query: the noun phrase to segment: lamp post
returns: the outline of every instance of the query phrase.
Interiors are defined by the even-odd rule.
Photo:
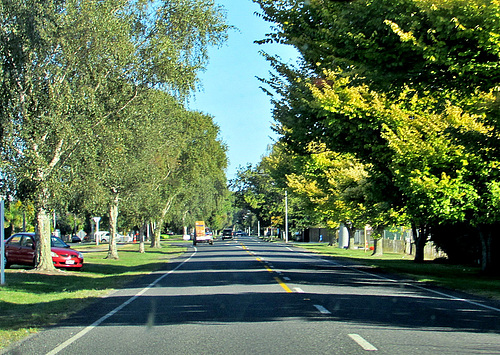
[[[285,243],[288,243],[288,199],[287,192],[285,189]]]

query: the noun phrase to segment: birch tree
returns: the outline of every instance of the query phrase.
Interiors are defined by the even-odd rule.
[[[75,167],[69,162],[79,149],[90,151],[92,147],[84,146],[89,137],[94,137],[94,131],[101,130],[120,118],[120,113],[148,88],[159,88],[184,98],[197,86],[197,73],[208,63],[207,47],[224,42],[227,28],[223,11],[211,1],[195,0],[132,1],[120,0],[48,0],[2,0],[0,4],[0,78],[1,82],[0,109],[3,166],[2,174],[13,186],[14,191],[24,191],[33,201],[36,212],[36,237],[38,241],[36,253],[36,268],[40,270],[53,269],[50,253],[50,230],[47,215],[54,201],[60,197],[58,187],[66,182]],[[118,191],[111,187],[110,215],[114,219],[117,213]]]

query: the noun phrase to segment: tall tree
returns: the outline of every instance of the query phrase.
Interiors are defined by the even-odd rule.
[[[1,58],[0,71],[1,89],[0,118],[2,122],[2,159],[10,163],[1,170],[16,186],[34,201],[37,218],[37,269],[53,269],[50,253],[50,235],[47,214],[52,202],[58,198],[58,186],[66,180],[72,169],[68,159],[83,146],[86,139],[93,136],[93,130],[104,127],[118,118],[120,112],[149,87],[159,87],[184,97],[196,87],[197,73],[207,62],[207,46],[220,44],[225,38],[227,28],[222,10],[211,1],[193,0],[134,1],[116,0],[99,1],[95,0],[21,0],[2,0],[0,7],[0,52]]]
[[[484,271],[500,269],[488,254],[500,240],[487,226],[497,221],[494,187],[498,178],[497,164],[498,128],[499,31],[499,3],[495,1],[438,1],[390,0],[332,2],[323,0],[274,2],[266,0],[257,0],[267,20],[277,23],[276,30],[267,40],[294,45],[301,53],[304,60],[302,70],[298,73],[274,61],[273,65],[285,79],[284,85],[273,85],[282,98],[275,101],[275,115],[284,140],[301,152],[306,143],[316,140],[325,143],[330,150],[352,153],[364,163],[372,166],[371,179],[386,194],[379,200],[388,202],[396,209],[409,206],[408,216],[422,225],[466,218],[480,230],[485,230],[483,265]],[[405,137],[403,132],[411,132],[411,137]]]
[[[179,169],[175,172],[176,180],[180,184],[177,189],[178,197],[176,209],[172,210],[172,214],[182,215],[184,219],[189,216],[192,225],[197,220],[210,221],[212,217],[220,212],[223,206],[223,202],[228,192],[225,172],[227,165],[226,146],[220,141],[219,128],[213,121],[212,117],[199,112],[191,112],[185,122],[184,132],[187,145],[179,158]]]

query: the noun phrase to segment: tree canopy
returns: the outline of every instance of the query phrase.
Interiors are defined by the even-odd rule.
[[[2,149],[2,177],[11,194],[34,201],[37,220],[37,269],[52,269],[47,212],[65,198],[62,193],[69,181],[91,167],[100,169],[99,173],[91,172],[100,179],[91,188],[103,187],[113,191],[129,190],[132,176],[137,176],[141,167],[131,162],[133,151],[140,153],[141,143],[148,145],[145,137],[139,143],[136,138],[144,124],[152,119],[132,108],[153,90],[160,90],[183,101],[196,87],[198,82],[197,73],[207,65],[209,46],[220,45],[225,40],[228,27],[223,10],[212,1],[202,0],[127,1],[123,0],[53,0],[47,1],[29,0],[1,0],[0,5],[0,110]],[[78,156],[94,157],[100,165],[85,165],[71,161]],[[115,207],[119,198],[115,195]]]
[[[469,223],[483,236],[482,266],[485,271],[498,270],[500,264],[493,261],[492,253],[500,238],[492,232],[492,226],[498,223],[495,192],[498,184],[498,119],[500,3],[496,1],[357,0],[353,1],[282,1],[254,0],[262,7],[264,19],[275,23],[275,31],[261,42],[272,41],[295,46],[301,54],[302,62],[298,68],[288,66],[269,56],[278,80],[267,80],[275,107],[274,114],[282,141],[300,155],[306,154],[308,145],[313,142],[324,144],[327,149],[340,154],[350,154],[368,169],[368,181],[379,193],[371,203],[384,207],[387,217],[397,211],[399,221],[405,218],[422,231],[423,243],[417,243],[420,249],[427,239],[430,225]],[[415,260],[423,260],[421,254]]]

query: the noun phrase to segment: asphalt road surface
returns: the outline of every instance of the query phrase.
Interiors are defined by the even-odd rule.
[[[278,354],[362,354],[368,352],[384,354],[500,354],[500,304],[451,291],[425,287],[402,278],[380,273],[367,267],[318,256],[288,245],[265,243],[251,237],[241,237],[234,240],[218,241],[212,245],[198,245],[183,256],[166,264],[163,270],[142,278],[132,285],[112,294],[58,326],[39,333],[8,349],[7,354]]]

